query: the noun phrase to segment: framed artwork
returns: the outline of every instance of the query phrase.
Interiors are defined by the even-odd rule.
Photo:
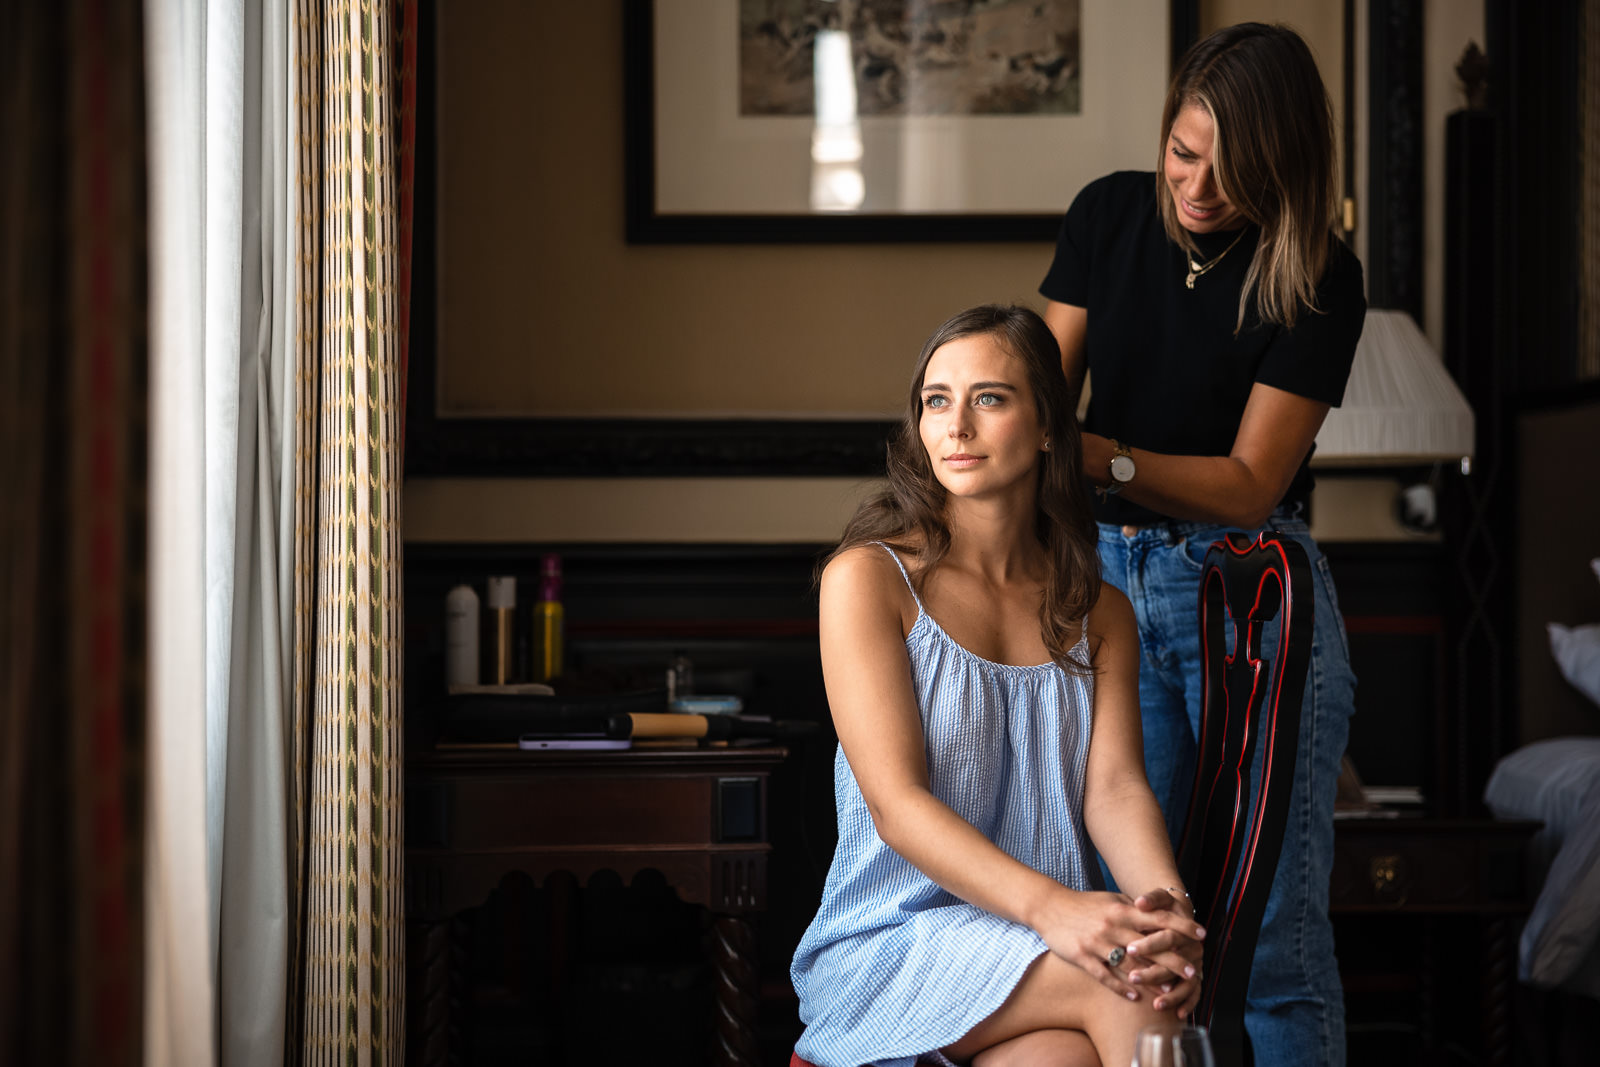
[[[1148,123],[1127,122],[1128,115],[1159,115],[1174,57],[1196,37],[1196,0],[992,0],[983,4],[912,3],[907,0],[625,0],[626,233],[632,243],[1052,240],[1070,192],[1112,169],[1149,169],[1155,154]]]

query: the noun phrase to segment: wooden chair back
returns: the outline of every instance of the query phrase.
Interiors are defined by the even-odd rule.
[[[1218,1067],[1234,1067],[1249,1062],[1243,1019],[1245,998],[1262,918],[1277,866],[1293,787],[1303,693],[1312,642],[1314,604],[1310,566],[1303,548],[1293,541],[1266,532],[1252,542],[1244,535],[1232,533],[1210,546],[1204,561],[1199,598],[1203,691],[1195,781],[1177,860],[1200,922],[1206,929],[1203,988],[1192,1021],[1209,1028]]]

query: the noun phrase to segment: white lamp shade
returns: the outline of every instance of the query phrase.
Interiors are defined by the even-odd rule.
[[[1388,309],[1368,309],[1342,405],[1329,412],[1317,436],[1313,466],[1356,465],[1400,465],[1471,459],[1474,449],[1474,415],[1463,394],[1409,313]]]

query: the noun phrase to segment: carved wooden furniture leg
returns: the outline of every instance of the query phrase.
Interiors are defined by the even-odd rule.
[[[471,1018],[468,974],[473,934],[478,914],[477,909],[470,909],[453,915],[448,924],[447,1014],[446,1025],[446,1057],[444,1061],[454,1067],[468,1062],[467,1046],[470,1035]]]
[[[1422,918],[1422,934],[1420,968],[1418,975],[1418,1026],[1421,1048],[1425,1062],[1434,1062],[1436,1055],[1436,1021],[1435,1014],[1437,959],[1436,949],[1439,922],[1437,916],[1429,915]]]
[[[748,919],[733,915],[715,915],[712,925],[711,939],[716,1017],[713,1059],[721,1067],[756,1067],[758,1060],[756,1036],[756,1019],[759,1002],[754,930]]]
[[[449,1063],[451,1000],[451,922],[414,920],[409,924],[407,954],[408,987],[407,1032],[408,1061],[432,1067]]]
[[[1486,922],[1484,930],[1484,965],[1482,994],[1484,1063],[1489,1067],[1507,1067],[1512,1061],[1512,1014],[1511,1005],[1516,969],[1516,948],[1509,918],[1499,917]]]

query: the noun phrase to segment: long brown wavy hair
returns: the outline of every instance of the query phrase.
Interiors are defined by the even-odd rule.
[[[1080,474],[1081,436],[1060,365],[1059,345],[1040,316],[1029,308],[986,304],[962,312],[943,323],[925,342],[912,377],[906,411],[887,448],[887,488],[858,507],[828,560],[856,546],[882,541],[911,558],[912,581],[920,597],[927,577],[949,551],[951,536],[946,517],[947,492],[937,478],[921,439],[922,391],[927,366],[935,351],[952,340],[981,335],[991,336],[1023,365],[1050,448],[1039,456],[1035,533],[1045,550],[1047,574],[1040,610],[1041,637],[1053,660],[1067,670],[1083,673],[1092,669],[1086,658],[1081,662],[1070,654],[1091,605],[1099,597],[1101,577],[1096,547],[1098,536],[1090,505],[1088,486]]]
[[[1195,103],[1210,113],[1214,126],[1212,169],[1220,193],[1262,232],[1241,292],[1236,330],[1242,329],[1253,293],[1261,320],[1291,328],[1304,307],[1316,312],[1315,289],[1331,258],[1339,197],[1331,106],[1313,56],[1300,36],[1287,27],[1251,22],[1221,28],[1195,44],[1183,55],[1170,86],[1163,112],[1157,172],[1158,198],[1167,235],[1194,255],[1200,254],[1192,237],[1181,224],[1164,176],[1169,134],[1184,106]]]

